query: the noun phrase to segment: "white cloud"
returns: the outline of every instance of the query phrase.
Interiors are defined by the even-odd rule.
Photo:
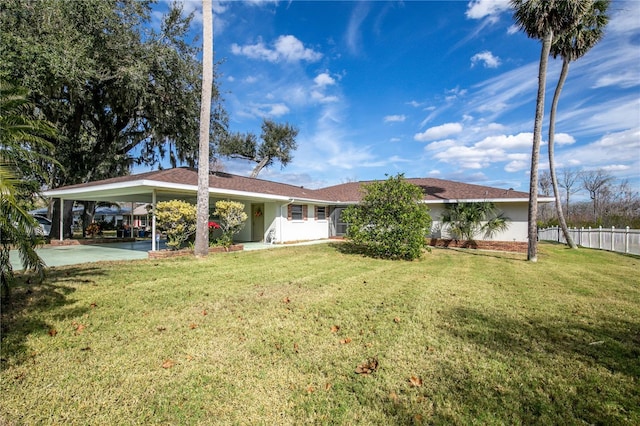
[[[322,87],[333,85],[336,83],[335,79],[331,77],[328,73],[325,72],[320,74],[314,78],[314,81],[317,86]]]
[[[640,30],[640,21],[637,16],[640,16],[640,2],[635,0],[616,3],[615,11],[612,13],[609,25],[607,27],[607,31],[611,31],[613,33],[633,33]]]
[[[407,104],[413,107],[417,107],[416,108],[421,106],[422,104],[414,100],[407,102]]]
[[[251,84],[257,82],[258,79],[255,77],[253,76],[249,76],[244,79],[244,82]]]
[[[322,57],[322,54],[311,49],[304,47],[303,43],[294,36],[290,35],[285,35],[278,38],[275,43],[276,51],[289,62],[294,62],[300,60],[305,60],[311,62],[319,61]]]
[[[628,167],[628,170],[635,170],[637,176],[637,170],[640,170],[640,127],[634,127],[634,128],[619,132],[611,133],[606,135],[592,143],[573,147],[564,150],[556,156],[558,164],[567,164],[584,167],[599,168],[611,167],[612,165]]]
[[[457,143],[456,141],[452,139],[446,139],[444,140],[431,142],[425,146],[425,150],[430,151],[440,150],[446,148],[452,147],[458,144]]]
[[[404,115],[389,115],[384,117],[384,121],[385,123],[392,122],[403,122],[406,120],[406,116]]]
[[[462,132],[462,125],[459,123],[448,123],[438,126],[432,127],[421,133],[414,134],[414,140],[423,142],[432,140],[439,139]]]
[[[520,160],[514,160],[509,163],[505,166],[504,170],[508,172],[517,172],[521,171],[526,170],[531,166],[528,162]]]
[[[533,139],[533,133],[520,133],[516,135],[506,135],[490,136],[475,144],[475,147],[485,149],[485,148],[518,149],[531,147]]]
[[[292,35],[284,35],[279,37],[274,43],[272,48],[267,47],[263,41],[256,42],[258,43],[241,46],[235,43],[231,45],[232,54],[245,56],[252,59],[263,60],[271,62],[277,62],[281,61],[292,62],[302,61],[315,62],[321,59],[323,55],[309,48],[305,48],[302,42]]]
[[[365,2],[356,2],[355,7],[350,17],[346,35],[346,43],[349,49],[352,54],[359,54],[361,38],[360,29],[361,26],[369,12],[369,5]]]
[[[497,21],[500,14],[509,9],[509,0],[471,0],[467,6],[466,17],[470,19],[483,19],[485,17],[493,23]]]
[[[561,145],[570,145],[575,143],[576,141],[574,137],[566,133],[557,133],[559,134],[555,134],[554,139],[555,143]]]
[[[393,143],[396,143],[401,141],[403,139],[396,137],[391,137],[389,141]]]
[[[622,88],[630,88],[635,86],[640,85],[640,72],[636,69],[628,69],[630,70],[623,71],[616,74],[606,74],[598,78],[592,88],[597,88],[613,86],[618,86]]]
[[[520,27],[516,24],[512,24],[507,30],[507,34],[511,35],[515,34],[520,31]]]
[[[473,68],[478,62],[482,62],[485,68],[498,68],[501,63],[500,58],[494,55],[489,51],[484,51],[474,55],[471,59],[471,67]]]
[[[315,90],[314,89],[311,93],[311,98],[316,101],[322,103],[327,103],[336,102],[340,99],[336,96],[329,96],[319,91]]]

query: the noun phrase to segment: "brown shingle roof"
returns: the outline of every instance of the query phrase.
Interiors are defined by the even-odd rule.
[[[528,199],[528,193],[518,191],[502,189],[433,178],[410,178],[406,180],[413,184],[421,187],[425,195],[424,198],[427,201],[448,200],[473,200],[496,199]],[[352,182],[338,185],[318,190],[322,198],[343,202],[355,202],[360,201],[362,194],[362,186],[374,181],[366,181],[364,182]]]
[[[374,181],[354,182],[346,183],[316,190],[255,178],[251,178],[220,172],[215,172],[210,176],[209,181],[210,188],[247,192],[302,199],[341,203],[358,202],[362,196],[362,185]],[[509,190],[432,178],[410,178],[406,180],[423,188],[426,201],[505,199],[528,199],[528,193],[519,191]],[[96,186],[131,182],[145,180],[192,186],[197,186],[198,178],[196,169],[182,167],[142,173],[64,187],[59,189],[88,188]]]

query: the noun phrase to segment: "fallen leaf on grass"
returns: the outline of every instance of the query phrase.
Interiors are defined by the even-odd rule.
[[[166,331],[166,327],[160,326],[161,327],[157,327],[157,331],[161,332]]]
[[[56,336],[57,332],[57,330],[52,328],[53,329],[49,329],[48,334],[52,337]]]
[[[389,399],[390,399],[395,403],[397,403],[399,398],[396,392],[392,391],[389,395]]]
[[[286,304],[290,303],[290,301],[289,297],[286,297],[281,301]]]
[[[91,349],[91,348],[87,346],[87,347],[82,348],[79,350],[84,351],[90,351]]]
[[[415,376],[411,376],[409,379],[410,385],[413,387],[418,387],[422,386],[423,383],[421,378]]]
[[[203,310],[202,313],[203,316],[206,316],[208,314],[206,310]]]
[[[96,308],[97,306],[96,302],[92,302],[90,305],[91,308]]]
[[[331,328],[331,332],[333,333],[337,333],[335,332],[339,331],[340,327],[341,326],[335,325],[334,324]]]
[[[312,387],[314,386],[312,386],[311,385],[307,387],[307,393],[312,393],[316,390]]]
[[[395,323],[399,323],[401,321],[399,317],[395,317],[394,320]]]
[[[347,338],[340,340],[340,343],[343,344],[347,344],[351,342],[353,340],[350,338]]]
[[[326,383],[325,386],[325,390],[328,391],[332,388],[332,384],[330,383]]]
[[[78,333],[82,332],[86,327],[85,325],[74,322],[72,324],[75,329],[75,332]]]
[[[299,348],[298,343],[294,343],[294,350],[297,354],[299,352]]]
[[[184,357],[188,360],[186,361],[191,361],[195,358],[194,357],[190,355],[186,355],[186,357]]]
[[[168,359],[164,361],[162,365],[162,368],[168,369],[173,367],[175,364],[174,360]]]
[[[375,358],[370,358],[368,359],[364,362],[356,367],[355,372],[357,374],[363,374],[365,375],[370,374],[378,370],[379,364],[377,358],[373,357]]]
[[[193,329],[192,330],[198,327],[198,325],[194,323],[191,323],[189,327],[191,328],[189,329]]]

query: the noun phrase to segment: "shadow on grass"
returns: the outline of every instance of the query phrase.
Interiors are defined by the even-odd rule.
[[[29,358],[26,343],[28,336],[35,333],[40,334],[48,334],[53,326],[43,319],[48,313],[54,312],[65,306],[76,302],[69,297],[75,292],[75,288],[70,286],[78,283],[93,283],[92,278],[102,274],[100,268],[90,267],[80,267],[48,270],[44,282],[39,284],[30,284],[31,274],[27,273],[18,274],[12,287],[10,299],[3,302],[1,316],[1,358],[2,368],[8,364],[20,364]],[[74,309],[74,315],[83,315],[88,308]],[[53,319],[57,318],[54,314]]]
[[[439,357],[436,350],[433,356],[437,361],[424,377],[424,386],[417,388],[407,387],[400,391],[396,400],[381,395],[371,403],[382,407],[391,424],[466,424],[474,420],[480,423],[497,424],[634,424],[640,416],[640,394],[636,384],[640,374],[640,318],[624,319],[608,316],[591,320],[585,317],[548,319],[543,316],[519,320],[506,315],[490,314],[475,309],[458,307],[442,313],[447,332],[462,343],[468,352],[461,352],[460,357],[447,358]]]
[[[612,316],[594,318],[568,313],[575,317],[553,318],[541,317],[519,320],[499,314],[490,315],[475,309],[458,307],[444,314],[449,317],[449,332],[456,337],[486,348],[491,351],[514,357],[526,357],[535,350],[550,354],[575,358],[590,366],[601,365],[613,373],[621,373],[634,378],[640,377],[640,318],[624,319]]]

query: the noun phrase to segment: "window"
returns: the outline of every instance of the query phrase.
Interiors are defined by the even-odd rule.
[[[303,220],[303,210],[302,205],[290,205],[290,215],[289,219],[292,220]]]
[[[315,213],[316,220],[326,220],[326,207],[324,206],[316,206]]]
[[[288,207],[288,220],[307,220],[307,214],[308,214],[306,205],[290,204]]]

